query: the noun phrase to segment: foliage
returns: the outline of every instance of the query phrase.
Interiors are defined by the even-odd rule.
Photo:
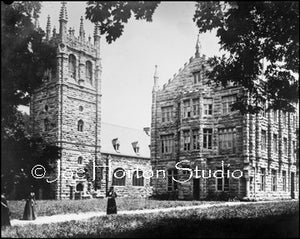
[[[227,206],[222,205],[203,209],[197,209],[177,210],[165,212],[117,215],[112,215],[92,218],[88,220],[74,221],[41,225],[37,225],[15,226],[2,231],[4,237],[71,237],[129,237],[156,237],[160,236],[173,237],[216,237],[217,234],[220,237],[248,237],[251,235],[255,237],[274,236],[279,236],[288,237],[295,234],[295,229],[298,227],[297,220],[299,209],[298,201],[285,201],[285,202],[251,203],[239,205]]]
[[[34,136],[30,133],[28,128],[29,116],[24,116],[16,109],[20,105],[28,105],[30,97],[34,90],[40,86],[46,69],[54,69],[56,64],[56,48],[43,41],[44,33],[40,28],[36,28],[33,22],[33,18],[38,18],[41,6],[40,2],[19,2],[15,1],[10,6],[1,1],[1,84],[2,113],[1,120],[1,148],[2,146],[1,161],[2,167],[1,171],[2,187],[6,187],[7,190],[11,190],[15,184],[22,184],[22,189],[27,190],[23,186],[36,183],[30,175],[31,166],[38,163],[48,167],[46,161],[57,158],[58,150],[55,146],[48,145],[39,135]]]
[[[270,103],[269,109],[281,109],[285,111],[294,111],[294,106],[291,104],[298,102],[298,78],[292,73],[299,73],[299,3],[291,1],[283,2],[270,1],[240,2],[226,2],[198,2],[196,6],[196,11],[193,19],[199,28],[200,33],[216,29],[220,42],[221,48],[229,53],[227,56],[215,57],[210,60],[211,65],[213,69],[208,75],[210,79],[214,79],[217,84],[224,86],[230,81],[234,84],[243,86],[253,98],[253,102],[246,102],[245,98],[239,100],[234,106],[235,109],[239,109],[243,112],[248,112],[255,113],[262,109],[262,103],[267,99]]]
[[[158,1],[149,2],[143,1],[134,2],[122,1],[108,1],[104,2],[92,1],[88,1],[88,5],[86,9],[86,18],[90,20],[94,23],[99,23],[100,32],[102,35],[106,34],[106,39],[108,43],[110,43],[115,40],[122,35],[124,27],[124,23],[127,23],[133,14],[136,20],[145,20],[149,22],[152,21],[152,16],[155,10],[160,2]]]
[[[295,110],[293,103],[298,102],[299,80],[293,73],[299,73],[299,3],[295,1],[257,1],[253,2],[203,1],[197,2],[193,21],[197,24],[200,33],[216,29],[221,48],[228,53],[220,57],[214,57],[209,60],[212,69],[208,74],[209,79],[218,85],[227,86],[229,82],[244,87],[249,94],[251,101],[245,96],[238,97],[237,101],[233,106],[233,110],[238,109],[242,113],[256,113],[262,110],[262,105],[267,99],[270,103],[269,109],[279,109],[291,112]],[[106,34],[106,39],[109,44],[122,35],[124,24],[128,22],[133,12],[136,19],[145,19],[151,22],[153,14],[160,2],[101,2],[89,1],[86,10],[86,16],[91,22],[100,24],[101,34]]]

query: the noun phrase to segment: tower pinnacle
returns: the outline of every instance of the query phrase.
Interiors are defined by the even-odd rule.
[[[51,29],[50,16],[49,14],[47,19],[46,34],[46,39],[49,40],[50,40]]]
[[[157,65],[155,65],[155,70],[153,78],[154,78],[154,82],[153,91],[157,91],[158,89],[158,81],[159,77],[158,74]]]
[[[195,57],[197,58],[201,57],[200,56],[201,45],[199,39],[199,35],[198,33],[196,45],[196,50]]]
[[[85,37],[85,33],[83,23],[83,17],[81,16],[80,20],[80,24],[79,35],[81,39],[84,39]]]

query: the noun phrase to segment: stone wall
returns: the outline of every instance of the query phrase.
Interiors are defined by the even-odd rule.
[[[107,190],[110,186],[114,186],[115,191],[119,197],[142,198],[149,197],[152,193],[152,186],[150,186],[150,180],[152,171],[149,158],[131,157],[126,156],[122,155],[102,153],[102,160],[105,160],[107,162],[106,166],[110,169],[110,173],[107,172],[107,178],[106,176],[107,184]],[[125,186],[116,186],[112,184],[114,170],[121,168],[125,170]],[[133,172],[138,169],[144,172],[144,186],[133,186],[132,180]]]
[[[162,169],[166,171],[175,167],[176,163],[183,160],[187,161],[191,169],[200,164],[203,169],[216,170],[221,161],[230,165],[230,170],[240,170],[244,176],[238,179],[229,179],[230,188],[227,194],[231,197],[258,199],[291,198],[291,174],[294,173],[295,183],[295,197],[298,197],[298,182],[296,162],[296,157],[293,153],[293,141],[298,145],[296,134],[296,116],[289,112],[287,120],[283,122],[283,113],[279,111],[278,123],[272,117],[272,112],[266,112],[265,116],[261,113],[254,115],[242,115],[236,111],[224,114],[222,110],[223,97],[232,95],[239,96],[246,94],[244,90],[231,84],[226,87],[217,87],[214,83],[210,84],[203,74],[200,82],[194,84],[193,73],[199,71],[203,73],[207,69],[206,58],[203,56],[198,58],[191,58],[178,73],[164,85],[161,90],[156,84],[153,89],[152,102],[151,147],[151,162],[153,170]],[[235,150],[220,150],[219,145],[219,131],[223,128],[235,128]],[[183,150],[183,130],[192,132],[193,129],[199,129],[200,149]],[[212,195],[216,197],[221,194],[216,188],[216,179],[200,179],[200,200]],[[183,101],[197,98],[200,100],[200,115],[184,117]],[[174,193],[180,198],[190,199],[195,198],[193,191],[194,176],[190,181],[180,185]],[[173,194],[167,191],[167,179],[159,178],[154,180],[154,195]],[[161,146],[161,136],[173,134],[173,150],[169,153],[162,153]],[[203,128],[211,128],[213,133],[212,140],[212,149],[203,148]],[[261,167],[267,168],[266,183],[265,191],[258,191],[260,177],[258,173]],[[168,122],[162,122],[162,107],[172,106],[172,119]],[[212,115],[204,115],[204,99],[211,99],[213,103]],[[277,191],[271,191],[271,169],[277,170]],[[261,133],[265,129],[267,140],[267,149],[262,151]],[[287,189],[283,191],[282,180],[282,170],[287,171]],[[278,153],[273,151],[273,134],[278,136]],[[287,138],[288,146],[288,153],[283,155],[283,138]]]

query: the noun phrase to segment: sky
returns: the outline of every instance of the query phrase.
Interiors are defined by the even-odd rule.
[[[152,98],[153,76],[156,64],[158,66],[159,80],[160,87],[169,80],[195,53],[195,48],[198,32],[198,28],[192,19],[195,11],[195,2],[162,2],[158,7],[153,15],[153,22],[148,22],[140,20],[131,19],[125,26],[122,36],[110,44],[106,43],[105,36],[101,36],[101,43],[102,85],[102,121],[127,127],[139,129],[151,126],[151,104]],[[75,35],[78,36],[79,32],[80,16],[84,17],[84,25],[86,36],[93,35],[94,26],[89,20],[85,19],[85,14],[86,2],[67,2],[68,22],[68,27],[75,27]],[[41,28],[45,30],[48,14],[51,18],[51,29],[54,25],[58,31],[59,23],[58,21],[61,2],[42,2],[42,7],[39,22]],[[220,55],[218,40],[214,31],[199,35],[201,46],[201,53],[207,56]]]

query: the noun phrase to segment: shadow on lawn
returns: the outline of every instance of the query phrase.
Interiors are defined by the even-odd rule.
[[[261,218],[241,219],[243,218],[221,219],[201,219],[203,220],[195,219],[167,219],[155,224],[146,225],[142,228],[137,230],[123,232],[125,233],[100,235],[106,237],[116,237],[120,238],[124,237],[137,238],[141,237],[148,238],[155,238],[159,237],[166,238],[205,238],[209,237],[228,238],[250,238],[248,237],[259,238],[299,238],[299,216],[297,212],[296,214],[273,216],[269,216]]]

